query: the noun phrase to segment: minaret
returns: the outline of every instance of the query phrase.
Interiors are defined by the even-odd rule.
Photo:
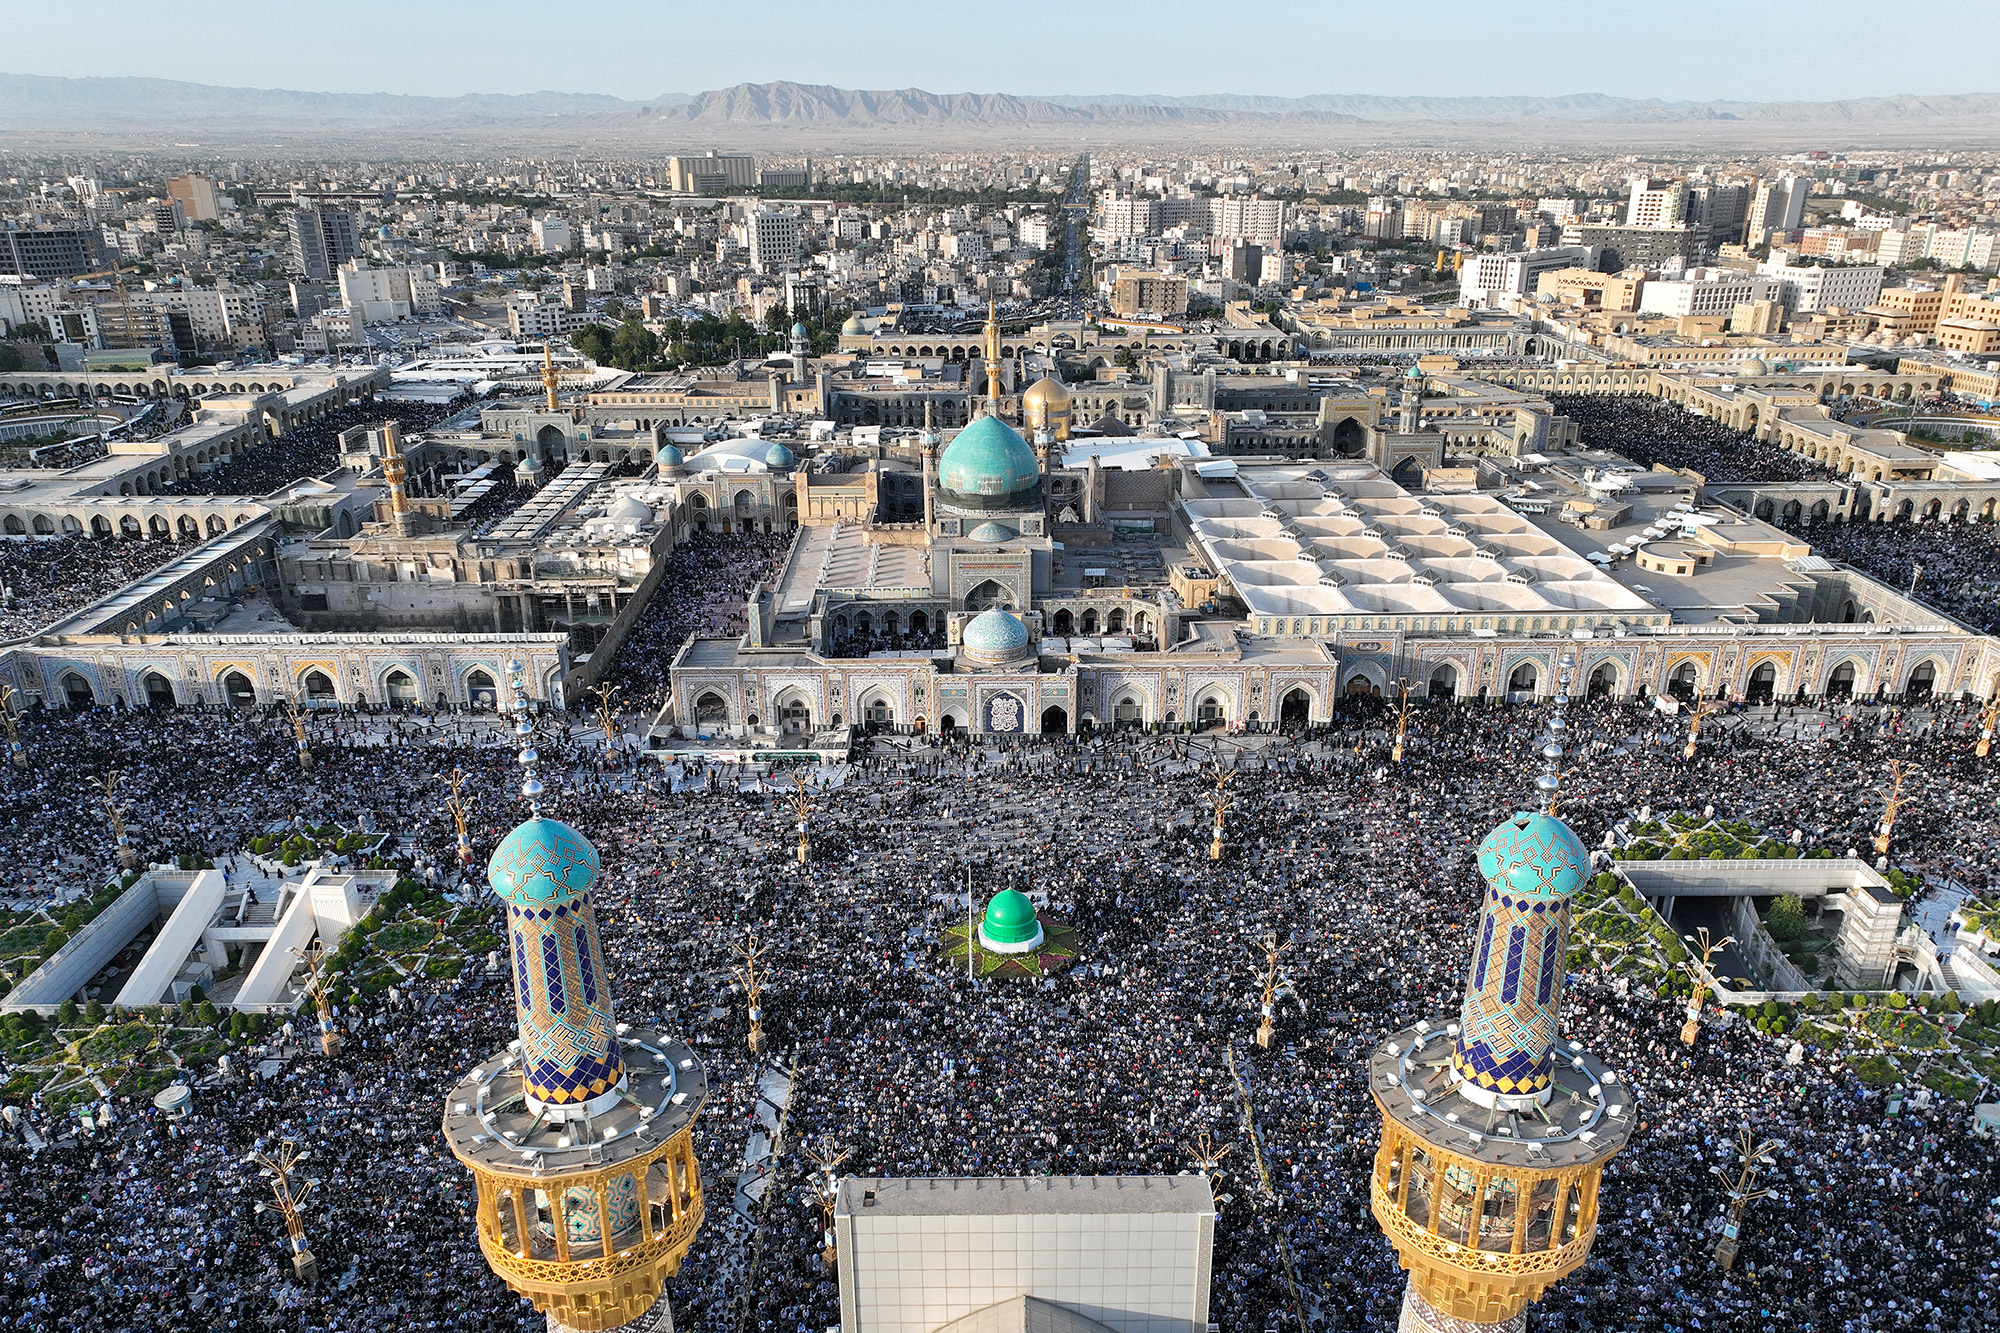
[[[1422,372],[1414,364],[1406,373],[1400,397],[1400,434],[1417,434],[1420,429],[1420,411],[1424,379]]]
[[[548,413],[555,414],[561,411],[558,398],[558,394],[561,378],[553,363],[551,345],[545,341],[544,346],[544,365],[542,375],[542,381],[546,396],[545,409]]]
[[[388,487],[390,500],[390,522],[393,533],[400,538],[412,536],[414,525],[406,487],[407,473],[406,463],[400,451],[397,429],[394,419],[385,422],[382,430],[383,452],[382,465],[383,477]]]
[[[1000,396],[1001,350],[999,327],[997,320],[997,301],[989,297],[989,317],[984,326],[985,351],[984,356],[987,379],[987,410],[989,416],[1000,417]]]
[[[505,906],[519,1038],[484,1060],[447,1095],[442,1131],[452,1152],[473,1174],[477,1189],[476,1224],[484,1259],[509,1287],[546,1314],[550,1333],[652,1332],[672,1328],[662,1283],[675,1273],[703,1220],[703,1198],[691,1132],[707,1095],[705,1068],[684,1042],[617,1021],[593,908],[599,854],[577,830],[541,815],[534,730],[521,664],[511,663],[508,671],[530,817],[503,840],[489,863],[489,883]]]
[[[1477,851],[1486,892],[1459,1016],[1425,1020],[1388,1038],[1369,1059],[1369,1088],[1385,1121],[1369,1189],[1373,1211],[1410,1275],[1399,1326],[1403,1333],[1521,1333],[1527,1305],[1585,1262],[1596,1232],[1600,1174],[1631,1133],[1632,1095],[1618,1076],[1576,1042],[1561,1044],[1558,1035],[1572,897],[1590,870],[1589,854],[1574,832],[1555,816],[1572,663],[1565,659],[1543,748],[1542,811],[1519,811],[1488,835]]]

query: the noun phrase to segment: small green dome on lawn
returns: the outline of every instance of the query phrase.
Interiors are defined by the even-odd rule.
[[[990,901],[981,926],[981,933],[990,943],[1003,945],[1027,943],[1040,935],[1041,931],[1032,902],[1018,890],[1008,889],[996,894]]]

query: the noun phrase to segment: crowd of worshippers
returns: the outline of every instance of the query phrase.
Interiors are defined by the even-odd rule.
[[[290,426],[285,434],[240,450],[215,466],[160,488],[155,494],[189,496],[265,496],[305,478],[322,476],[338,466],[340,433],[356,425],[375,426],[392,419],[405,434],[429,427],[459,411],[470,400],[463,395],[445,404],[380,401],[354,403],[338,408],[316,421]]]
[[[1709,484],[1751,481],[1773,482],[1835,480],[1839,474],[1774,444],[1688,411],[1664,399],[1551,394],[1549,401],[1555,412],[1578,422],[1580,441],[1585,447],[1613,451],[1648,469],[1661,465],[1698,472]]]
[[[56,536],[0,539],[0,639],[17,639],[49,627],[98,600],[111,595],[197,545],[197,541],[91,537],[80,533]]]
[[[1817,525],[1800,531],[1812,542],[1816,554],[1854,566],[1870,576],[1929,605],[1985,634],[2000,633],[2000,543],[1993,523],[1982,521],[1903,521]]]
[[[695,532],[668,555],[670,566],[652,597],[621,642],[606,683],[621,688],[620,707],[644,707],[650,716],[665,702],[673,658],[690,637],[741,637],[746,631],[745,609],[748,591],[755,583],[771,581],[780,569],[792,539],[789,534],[717,534]]]
[[[1373,1045],[1416,1020],[1456,1014],[1482,895],[1472,849],[1509,811],[1531,803],[1545,707],[1424,702],[1411,719],[1405,762],[1391,763],[1382,705],[1351,698],[1333,719],[1237,759],[1224,861],[1207,861],[1215,736],[1118,735],[873,746],[813,789],[812,861],[798,866],[783,773],[762,788],[690,763],[605,762],[590,718],[545,714],[538,738],[547,812],[590,837],[603,861],[598,913],[620,1018],[685,1036],[708,1065],[713,1092],[695,1139],[708,1199],[705,1226],[668,1291],[682,1328],[818,1331],[840,1322],[835,1279],[825,1272],[809,1164],[793,1151],[748,1218],[730,1200],[757,1112],[743,996],[728,983],[732,947],[754,928],[771,949],[763,1005],[768,1061],[794,1071],[787,1136],[847,1148],[853,1175],[1153,1174],[1192,1171],[1202,1134],[1222,1147],[1210,1317],[1224,1330],[1391,1328],[1407,1277],[1369,1214],[1367,1178],[1379,1126],[1362,1072]],[[339,1007],[347,1048],[322,1057],[308,1019],[235,1052],[229,1079],[197,1078],[193,1118],[169,1123],[143,1097],[115,1091],[110,1123],[92,1131],[18,1097],[19,1125],[0,1136],[0,1327],[200,1333],[216,1330],[540,1330],[544,1321],[489,1274],[476,1249],[471,1182],[438,1137],[441,1099],[466,1069],[510,1040],[514,1019],[507,977],[478,968]],[[1888,1095],[1857,1083],[1841,1046],[1802,1048],[1734,1021],[1681,1046],[1679,1003],[1592,971],[1573,975],[1562,1025],[1633,1086],[1638,1130],[1605,1174],[1595,1254],[1531,1316],[1538,1330],[1971,1330],[1984,1327],[2000,1280],[2000,1170],[1958,1100],[1888,1115]],[[96,711],[30,713],[21,724],[32,767],[0,767],[0,850],[23,897],[90,892],[116,868],[89,779],[119,769],[132,842],[145,860],[229,855],[274,821],[369,812],[376,825],[408,836],[396,864],[476,906],[492,895],[452,873],[454,833],[435,774],[462,769],[478,866],[524,812],[505,722],[477,716],[316,721],[314,766],[300,771],[288,722],[272,714]],[[1836,850],[1868,847],[1889,760],[1913,773],[1893,856],[1935,892],[2000,885],[1992,829],[2000,776],[1971,752],[1977,713],[1955,704],[1898,712],[1847,700],[1711,717],[1694,760],[1681,757],[1686,725],[1628,700],[1577,702],[1562,813],[1588,847],[1636,810],[1706,810]],[[941,930],[965,919],[968,873],[976,901],[1017,886],[1075,931],[1079,965],[1043,983],[971,981],[937,956]],[[323,1276],[302,1285],[245,1153],[289,1136],[314,1154],[306,1230]],[[1743,1127],[1780,1143],[1730,1274],[1710,1260],[1726,1201],[1717,1177]],[[1254,1047],[1265,933],[1291,942],[1274,1048]],[[766,558],[767,538],[697,540],[695,568],[734,574]],[[1275,1188],[1263,1195],[1224,1054],[1233,1046]],[[728,613],[693,602],[680,625],[708,629]]]

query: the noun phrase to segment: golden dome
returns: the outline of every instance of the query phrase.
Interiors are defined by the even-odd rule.
[[[1047,429],[1058,441],[1067,438],[1073,401],[1065,386],[1052,375],[1046,375],[1025,390],[1021,400],[1022,424],[1032,433]]]

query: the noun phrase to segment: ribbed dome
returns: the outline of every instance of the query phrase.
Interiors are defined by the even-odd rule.
[[[1009,540],[1016,535],[1012,530],[999,523],[990,520],[980,524],[968,533],[968,540],[986,543],[997,543]]]
[[[1017,890],[1007,889],[992,897],[983,919],[982,930],[987,938],[998,943],[1018,944],[1033,939],[1040,931],[1032,901]]]
[[[1029,646],[1030,637],[1027,628],[1021,620],[1005,610],[994,608],[981,613],[965,624],[961,637],[962,647],[984,656],[1000,658],[1019,654]]]
[[[1581,887],[1590,865],[1589,853],[1575,833],[1561,820],[1545,813],[1520,811],[1496,828],[1480,844],[1477,855],[1481,875],[1492,889],[1517,899],[1553,903],[1567,899]]]
[[[588,892],[599,872],[600,860],[592,844],[577,830],[558,821],[537,817],[522,823],[504,838],[490,859],[488,874],[490,885],[503,900],[518,908],[529,909],[561,904]]]
[[[646,523],[652,521],[653,509],[637,496],[628,492],[618,498],[608,509],[606,516],[614,522],[631,523]]]
[[[655,455],[658,465],[664,467],[673,467],[682,465],[684,461],[683,453],[677,446],[670,444],[659,446]]]
[[[794,465],[795,457],[792,450],[782,443],[773,443],[764,456],[764,463],[771,468],[788,468]]]
[[[990,499],[1031,494],[1039,484],[1038,460],[1031,446],[1018,432],[995,417],[987,416],[977,420],[956,435],[944,451],[939,465],[939,484],[943,490],[963,496]]]

